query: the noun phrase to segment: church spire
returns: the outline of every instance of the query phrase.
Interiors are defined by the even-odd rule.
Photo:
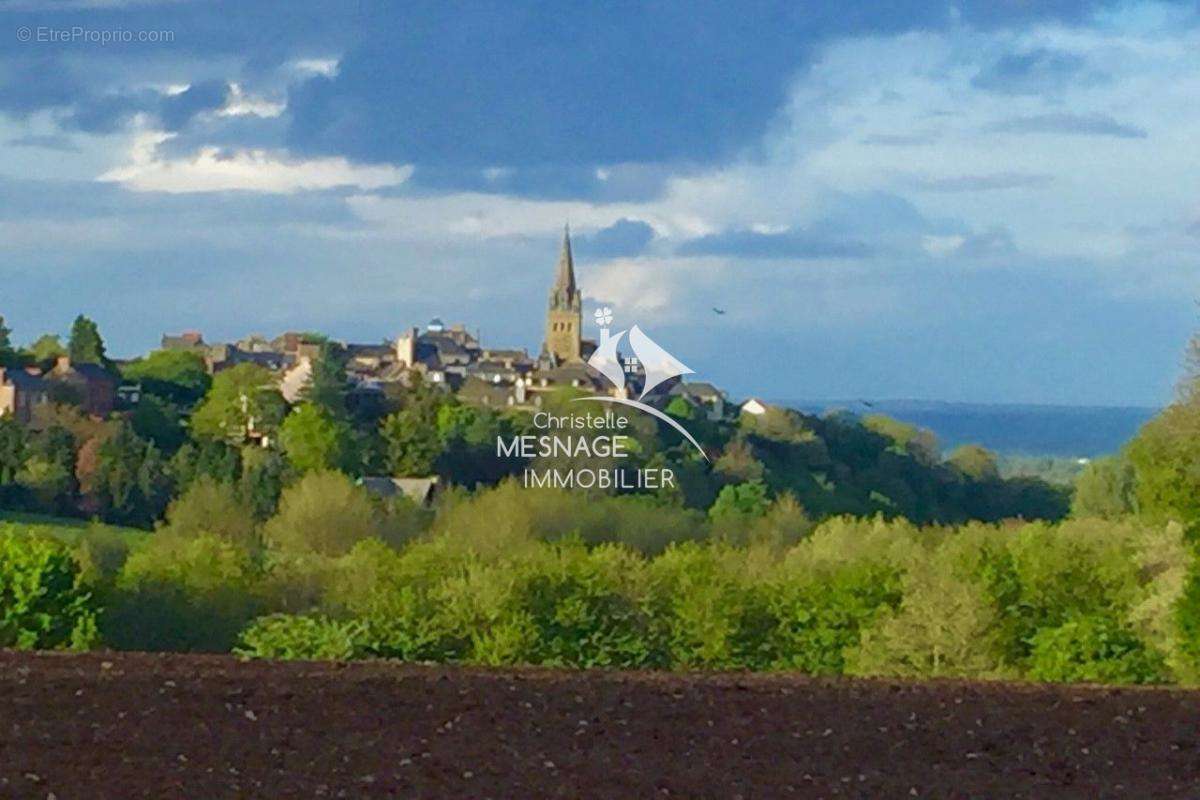
[[[554,293],[561,293],[561,296],[569,299],[574,297],[577,291],[575,277],[573,259],[570,240],[569,223],[564,228],[564,233],[557,267],[555,283],[553,289]]]

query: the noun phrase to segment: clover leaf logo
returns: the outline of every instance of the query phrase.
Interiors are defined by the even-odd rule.
[[[610,325],[613,321],[613,313],[611,307],[604,307],[595,309],[594,317],[598,325],[605,327]]]

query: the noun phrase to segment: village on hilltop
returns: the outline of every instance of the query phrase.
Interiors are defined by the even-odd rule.
[[[645,374],[635,357],[621,358],[627,377],[623,386],[615,386],[586,362],[596,350],[597,342],[582,337],[582,293],[577,283],[569,230],[565,230],[549,297],[542,348],[536,358],[523,348],[488,348],[463,324],[447,324],[435,317],[422,328],[410,327],[389,343],[340,345],[349,384],[349,402],[367,402],[411,385],[414,376],[456,394],[462,402],[496,409],[535,410],[542,407],[548,394],[567,387],[595,395],[628,396],[641,390]],[[57,388],[70,385],[84,411],[103,417],[119,407],[137,405],[142,387],[94,364],[72,364],[69,357],[61,356],[51,371],[0,369],[0,412],[28,423],[38,405],[52,401]],[[299,401],[326,343],[321,336],[290,331],[271,339],[255,334],[233,343],[209,343],[198,330],[161,336],[162,350],[192,352],[201,357],[211,375],[247,362],[263,367],[278,375],[280,391],[290,404]],[[726,416],[727,394],[711,384],[673,378],[654,388],[643,401],[662,406],[679,397],[711,420]],[[761,413],[763,405],[752,399],[742,409],[749,413]]]

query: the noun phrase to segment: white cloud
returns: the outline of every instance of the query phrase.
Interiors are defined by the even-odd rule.
[[[340,157],[303,160],[293,159],[280,152],[264,150],[240,150],[227,153],[215,147],[203,147],[191,157],[172,159],[161,156],[159,145],[172,138],[172,134],[150,131],[136,136],[130,154],[130,163],[105,171],[96,180],[119,183],[135,191],[154,191],[172,193],[188,193],[239,190],[273,193],[290,193],[295,191],[350,187],[369,190],[402,184],[411,176],[412,167],[356,165]]]
[[[235,82],[230,84],[228,97],[224,106],[216,111],[217,116],[244,116],[251,115],[266,118],[272,118],[280,116],[286,108],[286,102],[280,101],[273,101],[262,97],[250,95],[245,92],[241,85]]]
[[[339,60],[335,58],[311,58],[292,61],[290,65],[295,72],[308,76],[334,77],[338,74]]]
[[[370,223],[383,235],[426,239],[519,237],[560,235],[564,222],[569,222],[573,231],[587,232],[610,226],[623,217],[642,219],[657,231],[678,234],[691,226],[686,218],[673,215],[668,208],[655,211],[656,206],[636,203],[595,204],[584,201],[549,201],[479,193],[460,193],[449,195],[410,197],[382,197],[374,195],[355,195],[347,201],[357,216]]]

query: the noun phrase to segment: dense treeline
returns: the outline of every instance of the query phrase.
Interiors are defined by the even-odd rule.
[[[336,348],[328,346],[300,403],[285,403],[271,374],[246,364],[209,377],[188,353],[157,353],[123,367],[146,391],[139,406],[106,419],[91,418],[64,401],[43,408],[30,427],[0,419],[0,507],[128,523],[149,531],[135,536],[97,524],[79,536],[46,537],[17,522],[0,524],[0,646],[238,652],[248,657],[408,659],[472,663],[665,668],[795,669],[817,674],[1004,677],[1119,682],[1196,682],[1200,667],[1200,575],[1193,546],[1200,508],[1200,399],[1188,389],[1118,455],[1087,465],[1071,494],[1033,477],[1003,477],[992,453],[966,446],[943,458],[931,434],[885,417],[807,416],[786,409],[711,421],[681,400],[666,407],[695,433],[713,458],[706,461],[642,417],[631,417],[633,466],[671,466],[680,480],[667,491],[615,494],[523,489],[514,477],[526,463],[496,458],[495,438],[529,431],[529,416],[472,407],[419,382],[367,403],[348,391]],[[372,495],[355,480],[366,474],[441,475],[451,487],[430,507]],[[551,409],[564,414],[569,395]]]
[[[80,316],[66,345],[50,336],[19,352],[0,336],[0,361],[9,365],[45,367],[65,351],[76,361],[101,365],[142,389],[138,402],[104,420],[87,416],[67,396],[37,410],[30,426],[0,417],[0,508],[97,518],[113,523],[150,528],[160,521],[168,504],[201,476],[235,487],[259,521],[273,514],[282,489],[312,471],[335,470],[351,475],[441,476],[445,482],[464,487],[491,486],[532,464],[497,456],[496,439],[536,431],[530,413],[473,407],[418,379],[408,386],[392,385],[383,393],[350,391],[339,346],[324,341],[307,386],[294,406],[283,400],[276,375],[254,364],[241,364],[210,377],[199,354],[165,349],[117,367],[108,358],[96,324]],[[632,416],[626,469],[670,467],[677,485],[657,491],[657,500],[703,511],[750,510],[789,495],[816,519],[839,514],[900,516],[920,523],[1019,518],[1059,519],[1067,512],[1068,491],[1032,477],[1002,477],[994,455],[976,446],[963,447],[943,459],[933,434],[876,414],[862,419],[842,413],[818,418],[783,408],[713,420],[681,397],[665,407],[701,440],[712,461],[705,461],[672,432],[640,414]],[[565,389],[547,407],[554,413],[580,413]],[[556,466],[544,458],[532,467]]]
[[[1126,520],[918,527],[902,520],[835,518],[814,525],[789,501],[779,501],[734,538],[679,507],[651,509],[638,498],[604,498],[582,514],[570,493],[505,486],[475,494],[448,497],[435,513],[402,502],[383,509],[337,473],[315,473],[286,491],[279,515],[257,529],[245,525],[246,514],[214,484],[200,483],[171,509],[168,525],[133,548],[121,534],[96,528],[72,546],[12,529],[0,539],[0,646],[232,651],[251,657],[349,659],[375,657],[484,664],[779,670],[828,675],[968,676],[1116,682],[1195,682],[1200,668],[1200,583],[1181,526]],[[338,496],[333,509],[311,500]]]

